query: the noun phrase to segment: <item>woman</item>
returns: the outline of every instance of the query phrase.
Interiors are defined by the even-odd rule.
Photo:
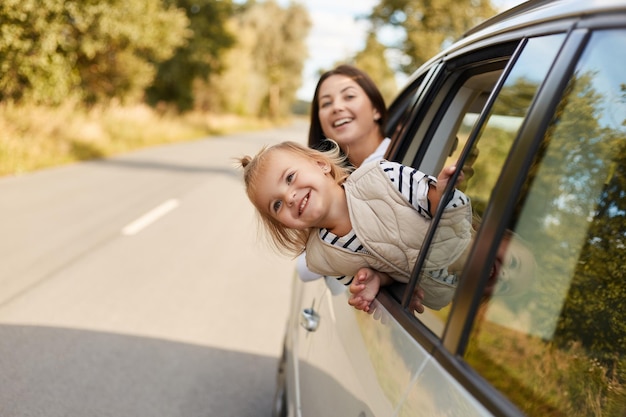
[[[376,85],[366,73],[351,65],[340,65],[334,69],[326,72],[321,76],[316,87],[311,108],[311,120],[308,143],[310,147],[322,150],[327,149],[326,139],[333,139],[347,156],[350,163],[356,167],[367,161],[383,158],[390,141],[384,135],[384,130],[387,119],[387,111],[383,97]]]

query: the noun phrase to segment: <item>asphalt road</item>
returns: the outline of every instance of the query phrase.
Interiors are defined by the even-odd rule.
[[[72,165],[0,180],[0,417],[103,417],[261,417],[270,415],[276,364],[281,347],[295,262],[278,255],[259,242],[257,222],[252,207],[245,196],[241,176],[232,158],[247,153],[254,153],[264,144],[290,139],[305,142],[307,125],[301,121],[287,128],[201,140],[188,143],[157,147],[110,159]]]

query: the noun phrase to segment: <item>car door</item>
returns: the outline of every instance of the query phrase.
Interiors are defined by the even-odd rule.
[[[427,352],[416,344],[410,335],[390,317],[388,312],[380,306],[371,316],[348,305],[348,290],[332,277],[306,283],[297,282],[296,286],[302,298],[298,301],[300,321],[292,332],[298,339],[293,343],[299,382],[298,393],[302,416],[325,416],[334,415],[364,417],[393,415],[403,399],[405,392],[428,356]]]
[[[625,14],[615,14],[587,19],[570,33],[527,115],[517,141],[491,197],[493,202],[476,237],[492,244],[483,254],[499,257],[506,273],[500,275],[478,304],[461,306],[454,314],[475,316],[475,321],[465,328],[471,331],[459,339],[464,362],[528,416],[622,416],[626,411],[624,380],[626,349],[625,311],[626,287],[624,257],[625,204],[626,102],[623,98],[626,74],[618,69],[626,64],[626,56],[614,53],[626,45]],[[468,274],[480,274],[481,253],[475,251],[474,265],[468,266]]]
[[[401,147],[394,157],[428,172],[437,172],[443,166],[456,162],[466,177],[458,186],[473,200],[476,236],[464,259],[449,269],[460,278],[457,293],[450,307],[414,316],[414,327],[436,336],[431,358],[417,376],[398,415],[472,415],[484,412],[510,416],[556,416],[571,415],[622,416],[626,408],[622,376],[625,351],[623,326],[626,289],[623,268],[624,192],[623,171],[626,106],[623,97],[626,78],[620,70],[625,56],[610,53],[626,45],[624,29],[615,27],[619,17],[589,18],[576,30],[577,23],[564,30],[552,30],[521,38],[505,65],[498,69],[497,56],[483,60],[460,56],[445,63],[447,69],[423,116],[412,129],[420,145]],[[479,51],[486,57],[505,43]],[[450,382],[448,389],[431,389],[443,380]],[[406,307],[408,298],[405,294],[400,301]],[[435,231],[424,241],[427,246]],[[426,252],[417,267],[429,256]],[[457,58],[466,61],[458,66]]]

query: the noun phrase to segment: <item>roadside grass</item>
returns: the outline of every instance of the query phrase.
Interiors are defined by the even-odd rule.
[[[8,102],[0,103],[0,177],[21,174],[55,166],[81,161],[101,158],[155,145],[195,140],[212,136],[270,127],[277,124],[268,120],[238,117],[233,115],[220,115],[204,113],[187,113],[182,115],[171,112],[158,112],[147,105],[94,107],[89,109],[70,101],[59,107],[53,108],[31,105],[18,105]]]
[[[562,417],[567,416],[614,417],[623,417],[626,394],[626,388],[623,383],[623,361],[616,357],[609,363],[602,363],[587,352],[579,342],[572,342],[567,346],[558,346],[539,337],[524,334],[488,321],[484,321],[479,335],[470,342],[465,357],[469,364],[497,388],[506,394],[523,411],[530,416]]]

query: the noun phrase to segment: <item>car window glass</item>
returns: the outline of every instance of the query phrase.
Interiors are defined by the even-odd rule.
[[[624,260],[626,245],[626,76],[626,55],[617,52],[626,42],[626,31],[601,31],[593,34],[567,86],[524,185],[517,208],[514,225],[505,236],[498,252],[495,270],[498,280],[486,293],[471,334],[465,357],[471,366],[512,401],[528,416],[623,416],[626,409],[626,271]]]
[[[420,100],[423,98],[423,94],[428,84],[439,66],[433,65],[426,74],[421,75],[413,81],[407,89],[391,103],[388,110],[389,114],[388,121],[386,128],[386,136],[391,138],[393,142],[392,147],[404,143],[400,138],[407,134],[407,130]]]
[[[464,180],[457,186],[470,198],[473,212],[472,229],[477,229],[493,188],[500,173],[524,117],[553,60],[565,38],[563,33],[529,40],[516,61],[497,97],[489,110],[485,123],[481,126],[475,125],[480,113],[487,103],[489,93],[498,79],[499,71],[480,73],[469,78],[458,91],[439,127],[420,169],[437,174],[443,167],[456,164],[471,133],[476,130],[476,140],[463,166]],[[446,306],[432,305],[416,317],[423,322],[437,335],[442,335],[451,306],[451,302],[471,244],[467,245],[465,250],[454,262],[443,267],[434,260],[447,250],[449,244],[441,244],[438,250],[435,237],[420,275],[420,287],[436,286],[445,297],[440,299]],[[450,234],[450,229],[443,220],[435,236]],[[427,164],[434,164],[429,169]]]

